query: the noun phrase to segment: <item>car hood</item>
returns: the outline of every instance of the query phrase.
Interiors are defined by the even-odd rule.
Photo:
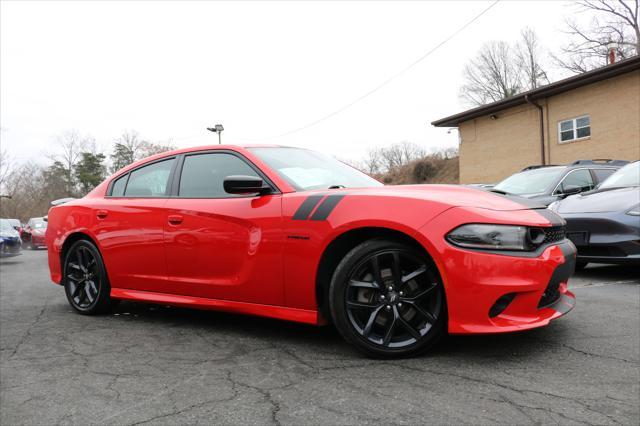
[[[536,201],[514,196],[507,196],[483,190],[460,185],[399,185],[367,188],[348,188],[330,191],[340,192],[350,196],[355,195],[387,197],[397,197],[417,199],[439,203],[455,207],[473,207],[501,211],[508,211],[528,209],[545,209],[544,205]]]
[[[557,213],[561,214],[566,213],[599,213],[625,211],[640,203],[640,188],[636,187],[629,187],[612,190],[594,191],[568,197],[559,203],[556,209]]]

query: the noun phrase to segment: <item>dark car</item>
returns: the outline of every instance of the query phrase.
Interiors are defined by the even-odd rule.
[[[593,191],[569,197],[551,205],[550,209],[561,215],[567,222],[566,230],[568,238],[573,241],[578,250],[577,259],[577,268],[583,268],[587,263],[632,264],[640,265],[640,162],[636,161],[622,168],[611,176]]]
[[[47,226],[47,222],[41,217],[37,217],[35,218],[30,218],[27,224],[22,233],[22,239],[24,247],[32,249],[39,247],[46,247],[45,235]]]
[[[7,219],[0,219],[0,257],[6,257],[19,255],[21,251],[21,241],[17,230],[15,230],[11,222]]]
[[[544,205],[548,205],[569,195],[573,195],[582,192],[590,191],[621,167],[629,163],[628,161],[620,160],[579,160],[567,165],[535,166],[530,166],[515,174],[505,179],[491,188],[490,191],[508,195],[513,195],[533,199]]]

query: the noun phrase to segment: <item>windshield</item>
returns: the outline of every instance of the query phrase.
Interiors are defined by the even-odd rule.
[[[507,178],[496,185],[492,188],[511,194],[520,195],[531,195],[544,193],[550,191],[551,187],[559,177],[564,167],[545,167],[543,168],[529,170],[515,174]]]
[[[317,189],[326,189],[332,187],[373,187],[382,186],[382,184],[369,176],[329,156],[306,149],[282,147],[263,147],[248,149],[275,171],[298,191]]]
[[[610,176],[604,181],[601,184],[598,189],[622,187],[640,186],[640,162],[636,161],[623,167]]]
[[[9,221],[10,220],[5,219],[0,219],[0,232],[13,231],[15,230]]]

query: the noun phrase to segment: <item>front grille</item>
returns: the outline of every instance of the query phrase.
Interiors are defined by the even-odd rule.
[[[543,308],[553,304],[555,302],[560,298],[560,282],[554,282],[550,282],[542,296],[539,303],[538,308]]]
[[[556,227],[542,228],[545,235],[543,242],[543,245],[559,241],[565,239],[565,226],[554,226]]]
[[[596,246],[585,246],[578,248],[578,255],[581,256],[611,257],[624,257],[628,255],[622,250],[618,247]]]

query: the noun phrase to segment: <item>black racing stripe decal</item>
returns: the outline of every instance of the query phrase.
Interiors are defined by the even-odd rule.
[[[316,210],[312,216],[310,220],[319,221],[326,220],[330,214],[336,206],[346,195],[330,195],[324,200]]]
[[[566,225],[566,221],[564,219],[554,212],[548,209],[536,209],[532,211],[534,211],[545,218],[546,219],[550,222],[552,226],[564,226]]]
[[[291,220],[306,220],[316,206],[325,195],[312,195],[307,198],[296,211]]]

